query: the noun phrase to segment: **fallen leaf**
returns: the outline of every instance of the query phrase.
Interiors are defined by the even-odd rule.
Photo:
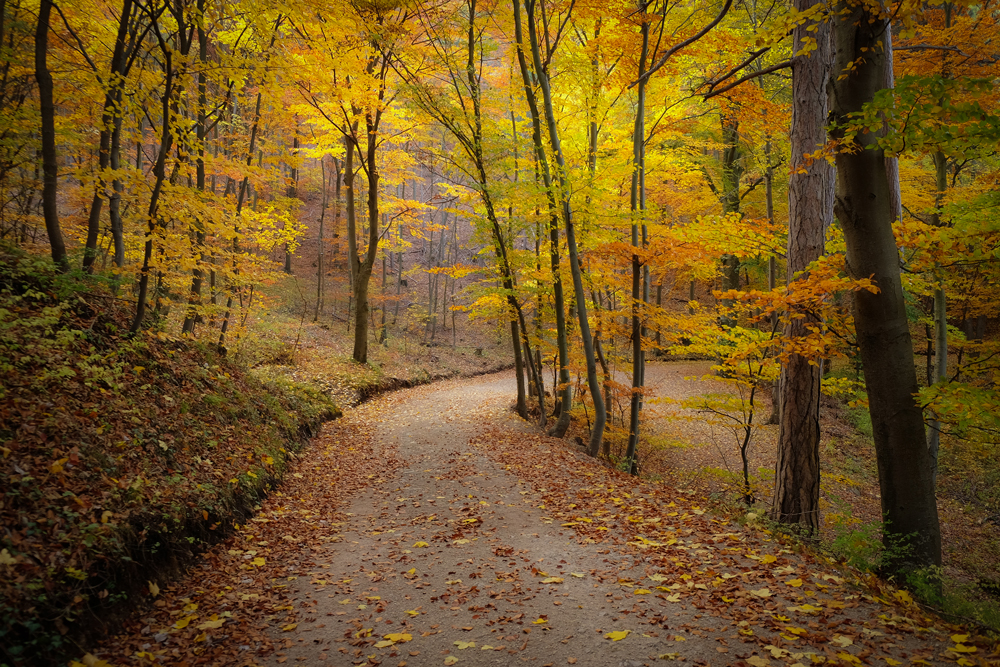
[[[148,588],[150,595],[154,597],[158,596],[160,592],[160,588],[155,582],[149,581],[148,584]],[[5,549],[3,553],[7,553]],[[3,562],[1,557],[0,562]]]
[[[633,591],[635,595],[644,595],[649,594],[652,592],[646,589],[638,589],[634,591]]]
[[[407,642],[412,640],[412,635],[407,633],[389,633],[391,634],[384,635],[384,639],[395,642],[400,643]]]
[[[447,656],[444,660],[444,664],[448,666],[456,664],[458,662],[458,658],[454,656]]]
[[[173,625],[177,629],[182,629],[188,626],[191,621],[196,617],[193,616],[188,616],[179,620]]]
[[[758,590],[751,590],[750,593],[755,596],[762,598],[767,598],[773,595],[769,588],[765,587]]]
[[[543,624],[547,623],[547,619],[543,618],[539,618],[532,623],[534,624]]]
[[[282,632],[290,632],[296,629],[297,625],[297,623],[291,623],[285,625],[281,627]]]
[[[747,664],[751,665],[753,667],[769,667],[771,663],[769,660],[756,656],[752,656],[746,659]]]
[[[803,585],[803,581],[801,578],[797,578],[785,582],[785,584],[794,587],[800,587]]]
[[[463,650],[475,647],[476,645],[475,641],[456,641],[452,644],[457,647],[458,650]]]
[[[225,617],[220,619],[215,619],[203,622],[196,627],[201,630],[212,629],[216,629],[222,626],[225,622]]]
[[[569,664],[576,664],[577,662],[577,658],[573,657],[569,657],[568,656],[567,661]]]
[[[383,648],[393,646],[395,645],[395,642],[388,640],[382,640],[374,644],[374,648]]]
[[[585,573],[575,572],[571,572],[570,575],[577,578],[583,578],[586,576]]]
[[[565,580],[560,577],[549,577],[542,580],[542,583],[553,584],[561,583]]]
[[[412,546],[415,548],[424,548],[429,546],[428,542],[418,541]]]
[[[252,564],[258,567],[262,567],[266,564],[266,560],[261,557],[257,557],[252,560]]]
[[[627,637],[630,632],[629,630],[623,630],[621,631],[613,631],[606,634],[605,633],[605,637],[614,641],[619,641]]]
[[[849,646],[853,644],[853,640],[845,635],[834,635],[834,636],[830,643],[836,646],[843,647]]]

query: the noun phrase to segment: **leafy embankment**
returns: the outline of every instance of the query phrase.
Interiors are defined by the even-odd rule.
[[[214,353],[214,348],[151,333],[127,337],[129,304],[87,280],[57,275],[48,262],[0,249],[0,490],[0,664],[54,664],[93,634],[100,634],[136,601],[157,592],[156,582],[241,522],[282,475],[294,453],[325,419],[338,415],[337,407],[319,391],[284,380],[261,380]]]

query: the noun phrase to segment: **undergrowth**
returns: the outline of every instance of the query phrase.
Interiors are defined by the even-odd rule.
[[[215,352],[214,346],[178,339],[153,331],[127,336],[131,305],[88,276],[58,274],[48,261],[0,247],[0,460],[0,516],[5,530],[0,535],[0,664],[55,664],[157,588],[155,583],[243,520],[280,479],[294,451],[338,409],[322,392],[280,377],[261,380]]]

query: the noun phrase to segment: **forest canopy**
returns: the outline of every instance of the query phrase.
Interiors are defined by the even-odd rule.
[[[591,456],[611,456],[609,441],[621,439],[617,463],[638,475],[646,359],[657,357],[708,358],[741,399],[702,406],[733,421],[742,441],[744,500],[756,502],[745,455],[755,424],[771,418],[781,426],[771,517],[811,536],[820,531],[820,397],[824,392],[870,410],[887,544],[900,545],[890,571],[941,564],[936,494],[939,470],[950,465],[995,482],[1000,426],[1000,341],[996,331],[1000,281],[1000,232],[997,7],[987,2],[564,0],[343,0],[257,3],[208,0],[16,0],[0,4],[0,236],[9,244],[49,254],[58,270],[88,275],[130,308],[130,334],[154,330],[207,342],[224,354],[238,350],[253,314],[267,307],[266,287],[286,273],[314,275],[313,318],[333,312],[352,323],[354,362],[367,363],[370,346],[404,334],[398,296],[409,279],[427,284],[426,304],[413,305],[427,339],[456,312],[500,323],[517,372],[517,411],[562,437],[577,405],[584,408]],[[763,395],[773,396],[774,415],[761,413]],[[316,261],[297,260],[307,242]]]

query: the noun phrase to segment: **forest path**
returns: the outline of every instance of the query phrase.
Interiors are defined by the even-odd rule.
[[[290,585],[297,625],[271,619],[266,630],[277,649],[267,664],[397,665],[645,665],[662,658],[700,665],[831,664],[902,664],[954,662],[948,629],[934,629],[905,594],[882,593],[883,600],[852,587],[814,556],[795,554],[761,530],[739,527],[711,518],[691,494],[640,482],[609,469],[558,440],[544,437],[509,412],[514,377],[508,373],[439,383],[393,394],[348,412],[344,419],[328,426],[322,438],[336,446],[326,466],[343,459],[347,441],[358,451],[359,432],[368,433],[367,464],[371,481],[355,494],[336,522],[313,526],[312,552],[289,556],[301,569]]]

